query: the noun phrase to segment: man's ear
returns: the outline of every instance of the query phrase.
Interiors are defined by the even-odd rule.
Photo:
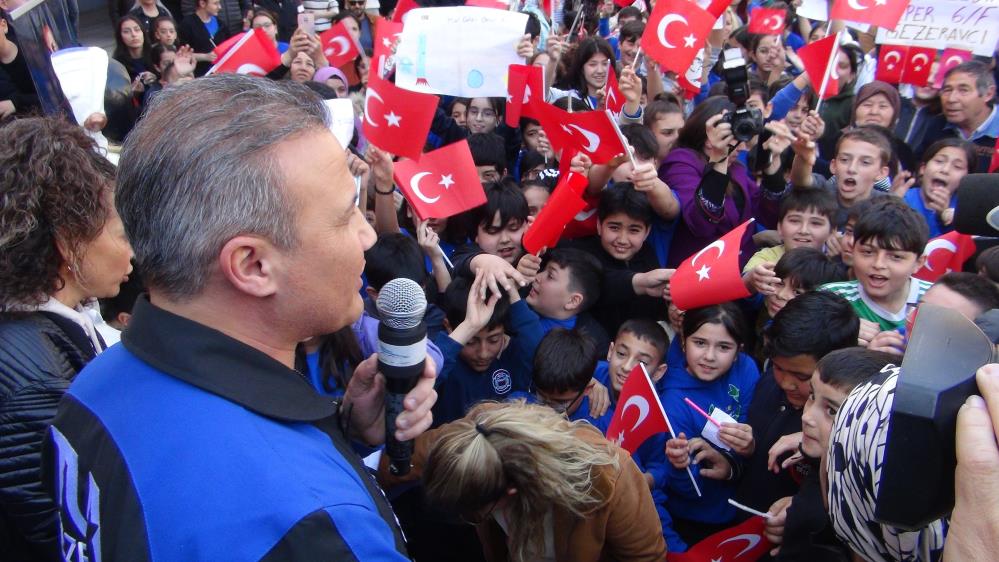
[[[247,235],[242,235],[231,239],[222,247],[218,259],[224,279],[237,290],[248,295],[262,298],[271,296],[277,293],[280,287],[277,274],[283,264],[281,252],[268,241],[260,237]]]
[[[124,327],[128,326],[129,323],[132,316],[129,312],[119,312],[116,318],[117,322]]]
[[[917,259],[913,268],[912,273],[919,271],[925,264],[926,260],[926,256],[921,254]]]
[[[377,301],[379,293],[378,291],[374,289],[370,286],[365,287],[365,291],[368,297],[373,301]]]
[[[609,362],[613,354],[614,350],[614,341],[610,342],[607,354],[606,360]]]

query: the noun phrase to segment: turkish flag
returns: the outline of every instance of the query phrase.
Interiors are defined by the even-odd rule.
[[[641,46],[649,56],[658,62],[663,70],[671,70],[679,74],[685,73],[696,56],[703,48],[706,39],[717,17],[688,0],[659,0],[654,7],[642,37]]]
[[[244,32],[232,36],[216,46],[212,51],[217,57],[221,57],[238,42],[243,38],[246,32]]]
[[[835,0],[832,4],[829,15],[830,19],[837,19],[863,23],[868,23],[885,29],[894,30],[909,4],[909,0]]]
[[[827,80],[822,99],[827,99],[839,93],[839,77],[836,71],[836,57],[838,53],[838,43],[839,35],[835,34],[818,41],[813,42],[798,50],[798,55],[802,62],[812,84],[812,88],[819,93],[824,80]]]
[[[539,95],[531,99],[529,105],[530,114],[539,121],[554,151],[563,153],[560,161],[566,160],[568,156],[577,153],[576,142],[562,129],[562,124],[568,116],[568,112],[543,101]]]
[[[486,197],[478,176],[467,141],[463,139],[422,155],[418,160],[400,159],[394,166],[394,179],[413,209],[421,220],[432,218],[446,218],[486,203]]]
[[[700,51],[692,62],[691,65],[684,74],[678,74],[678,82],[684,90],[685,98],[689,100],[696,96],[702,90],[703,70],[703,51]]]
[[[747,228],[752,221],[750,219],[688,258],[679,266],[670,281],[670,291],[673,302],[680,310],[688,310],[751,296],[742,281],[739,265],[739,256],[741,244]]]
[[[228,48],[223,56],[219,57],[214,65],[205,75],[217,73],[232,73],[264,77],[281,64],[281,57],[274,43],[265,33],[261,27],[242,34],[239,39]]]
[[[626,102],[625,96],[621,93],[617,77],[612,65],[609,69],[608,78],[606,84],[605,107],[615,114],[619,114]]]
[[[394,10],[391,20],[393,22],[402,23],[404,15],[410,10],[421,7],[413,0],[399,0]]]
[[[669,424],[653,383],[646,374],[641,364],[637,364],[630,373],[620,392],[612,419],[606,433],[606,437],[633,454],[649,437],[660,433],[671,432]]]
[[[532,117],[534,104],[532,103],[536,96],[543,101],[544,94],[543,77],[543,67],[535,65],[529,65],[513,64],[508,67],[508,97],[506,105],[506,124],[515,129],[519,124],[520,116]]]
[[[681,553],[668,553],[666,562],[707,562],[713,560],[723,560],[727,562],[754,562],[766,554],[774,545],[767,540],[764,533],[766,521],[762,516],[753,516],[740,524],[711,535],[694,545],[685,552]]]
[[[972,236],[953,231],[937,237],[928,242],[923,252],[925,262],[922,268],[912,276],[926,281],[934,282],[945,274],[954,271],[962,271],[964,262],[975,253],[976,247]]]
[[[972,59],[973,55],[971,51],[953,48],[948,48],[943,51],[939,58],[939,62],[937,71],[933,79],[933,87],[938,89],[942,88],[945,76],[949,70],[962,63]]]
[[[394,59],[394,51],[403,29],[403,24],[392,20],[382,19],[376,27],[373,50],[371,63],[374,70],[379,76],[383,78],[389,74],[393,66],[392,62]]]
[[[626,149],[619,137],[611,118],[603,111],[586,111],[580,112],[567,113],[560,127],[566,139],[573,144],[574,148],[590,157],[594,164],[604,164],[621,154],[626,154]]]
[[[340,21],[319,35],[323,53],[330,65],[338,68],[354,60],[360,53],[358,46],[346,26],[344,21]]]
[[[768,35],[778,35],[783,33],[787,13],[786,10],[777,8],[761,8],[757,7],[752,11],[749,23],[749,33]]]
[[[561,176],[559,181],[548,201],[524,234],[522,241],[523,247],[527,252],[535,255],[543,248],[554,248],[561,237],[566,226],[579,211],[584,207],[585,203],[580,194],[585,189],[588,182],[586,176],[571,172],[567,172]]]
[[[397,87],[392,83],[376,75],[370,75],[364,105],[363,132],[368,141],[380,148],[393,154],[413,159],[418,159],[423,150],[438,103],[438,98],[434,95],[414,92]]]
[[[929,84],[932,64],[936,56],[936,49],[932,48],[909,47],[905,66],[902,72],[901,82],[919,87],[925,86]]]
[[[908,55],[908,47],[906,46],[884,44],[880,46],[879,57],[877,63],[875,79],[892,84],[899,84],[901,80],[902,74]]]

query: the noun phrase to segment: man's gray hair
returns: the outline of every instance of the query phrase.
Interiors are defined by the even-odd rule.
[[[239,235],[258,235],[285,249],[297,246],[296,207],[285,189],[279,164],[272,158],[275,145],[306,132],[327,128],[328,116],[320,99],[307,88],[298,84],[224,73],[168,88],[157,95],[124,144],[117,175],[116,205],[135,254],[136,265],[149,286],[179,301],[201,293],[215,268],[219,252],[226,242]]]
[[[945,75],[945,80],[955,73],[964,73],[975,77],[976,89],[980,96],[985,96],[990,88],[996,85],[992,71],[986,63],[973,59],[961,63],[948,70]]]

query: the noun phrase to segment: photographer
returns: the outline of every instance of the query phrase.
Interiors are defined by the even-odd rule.
[[[788,192],[779,155],[789,147],[793,135],[782,122],[769,122],[765,129],[775,133],[763,145],[772,157],[763,170],[762,188],[752,176],[749,169],[739,160],[740,151],[748,149],[757,142],[757,135],[747,137],[742,134],[749,123],[736,123],[734,128],[729,115],[737,111],[737,105],[725,97],[715,96],[698,105],[680,131],[676,146],[665,159],[659,173],[661,179],[675,191],[681,206],[681,220],[677,227],[666,267],[675,267],[692,254],[752,217],[756,217],[765,228],[774,228],[780,199]],[[752,242],[744,242],[740,267],[753,253]],[[760,118],[755,126],[757,134],[764,129]]]

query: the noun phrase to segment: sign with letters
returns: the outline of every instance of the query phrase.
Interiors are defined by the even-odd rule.
[[[507,70],[510,64],[523,64],[523,59],[516,54],[517,44],[525,32],[528,16],[521,13],[486,8],[461,6],[444,8],[419,8],[408,12],[395,57],[396,67],[396,85],[411,91],[467,97],[505,97],[507,93]]]
[[[992,56],[999,41],[999,0],[912,0],[894,31],[879,28],[876,40],[877,44],[891,44],[944,49],[948,47],[968,49],[977,55]]]

